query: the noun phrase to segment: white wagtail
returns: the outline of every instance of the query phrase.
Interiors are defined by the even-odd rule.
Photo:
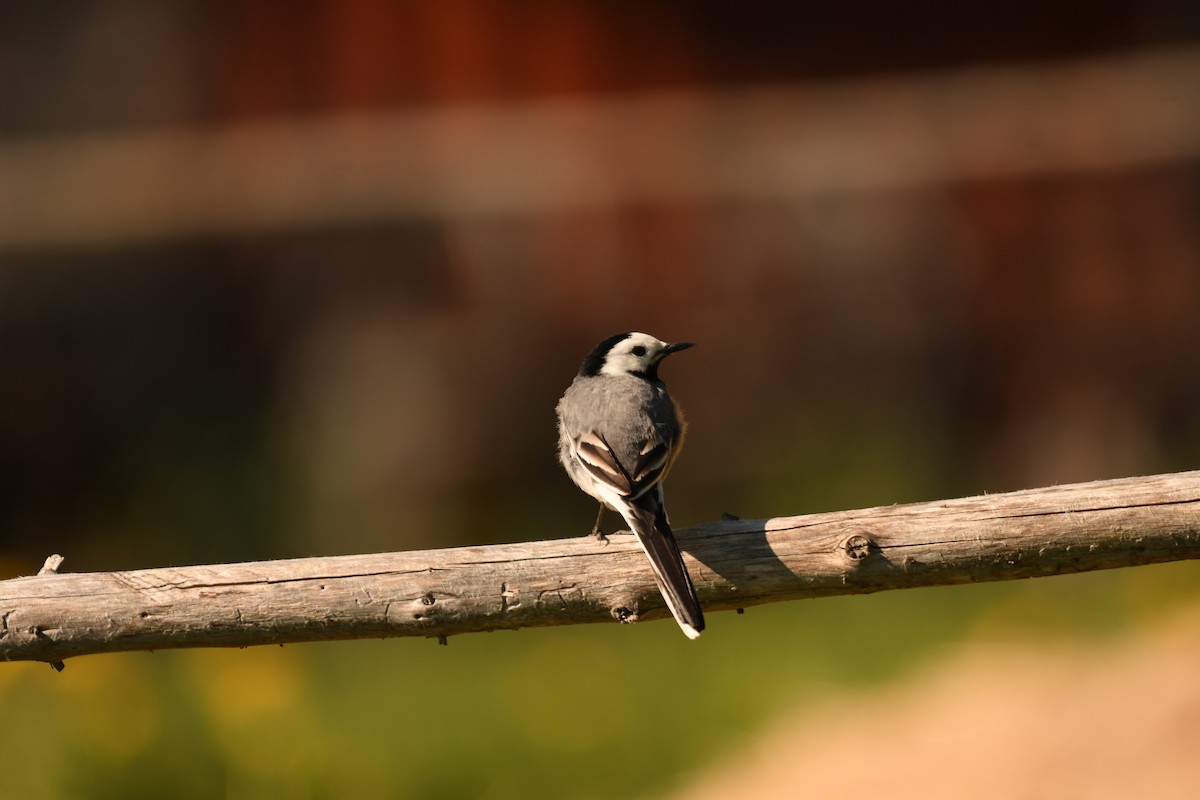
[[[584,491],[602,504],[592,534],[602,538],[601,522],[606,507],[620,513],[649,557],[656,580],[671,613],[689,638],[697,638],[704,627],[702,611],[666,515],[662,484],[684,441],[687,421],[658,376],[658,364],[669,354],[693,346],[689,343],[668,344],[644,333],[621,333],[604,340],[589,354],[557,406],[561,460],[569,476]]]

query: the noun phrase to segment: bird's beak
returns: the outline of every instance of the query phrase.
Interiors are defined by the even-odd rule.
[[[663,349],[663,355],[665,355],[690,348],[694,346],[694,343],[690,342],[682,342],[676,343],[667,344]]]

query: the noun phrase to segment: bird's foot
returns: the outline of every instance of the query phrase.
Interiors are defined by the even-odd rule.
[[[605,506],[601,503],[591,534],[600,542],[607,547],[609,541],[602,529],[603,519],[605,511]]]

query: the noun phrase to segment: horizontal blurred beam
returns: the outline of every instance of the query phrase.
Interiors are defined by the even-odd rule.
[[[0,660],[39,660],[58,664],[67,657],[105,652],[194,647],[235,647],[323,640],[404,636],[444,636],[472,632],[617,620],[628,622],[667,616],[646,558],[630,535],[616,535],[606,547],[588,535],[564,540],[412,552],[104,573],[53,574],[58,565],[49,560],[41,575],[0,582]],[[708,612],[770,602],[905,588],[1035,577],[1200,558],[1200,471],[1160,476],[1096,482],[947,501],[753,521],[720,522],[677,532],[700,600]],[[722,622],[711,622],[705,638],[721,636]]]
[[[890,78],[834,81],[776,88],[735,89],[514,104],[443,106],[423,110],[233,124],[214,128],[81,135],[50,140],[0,140],[0,248],[76,247],[415,216],[445,218],[536,214],[565,208],[729,198],[800,197],[827,193],[870,192],[1003,176],[1126,168],[1200,158],[1200,49],[1190,48],[1089,60],[968,69]]]

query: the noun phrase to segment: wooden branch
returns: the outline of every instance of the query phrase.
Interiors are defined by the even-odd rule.
[[[67,657],[106,652],[186,647],[227,647],[323,640],[419,635],[440,637],[469,632],[616,620],[628,622],[667,616],[646,559],[630,535],[613,535],[607,547],[590,537],[492,546],[103,573],[59,574],[54,556],[39,575],[0,582],[0,660],[42,660],[59,666]],[[776,601],[903,588],[1042,576],[1200,558],[1200,471],[1177,474],[1097,482],[948,501],[752,521],[717,522],[677,532],[703,605],[708,612]],[[704,637],[720,636],[720,621]]]

